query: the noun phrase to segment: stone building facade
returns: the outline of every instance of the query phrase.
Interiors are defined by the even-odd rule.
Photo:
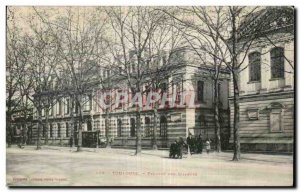
[[[157,126],[157,144],[159,148],[164,148],[169,147],[172,142],[180,137],[186,138],[189,133],[197,136],[201,133],[204,138],[210,138],[214,140],[215,127],[214,120],[214,99],[213,95],[214,91],[213,82],[210,75],[209,70],[211,71],[213,67],[202,64],[189,62],[187,58],[185,64],[176,69],[176,73],[171,71],[165,78],[165,84],[166,90],[169,94],[187,91],[195,94],[194,102],[200,105],[196,107],[185,106],[183,107],[168,107],[157,110],[156,118]],[[110,139],[110,144],[115,147],[134,147],[136,144],[136,111],[135,107],[129,108],[122,106],[109,111],[109,129],[107,130],[105,126],[106,112],[97,104],[97,94],[91,94],[86,100],[83,111],[83,116],[85,120],[83,127],[83,147],[85,142],[88,137],[88,133],[94,133],[99,134],[99,140],[106,142],[106,130]],[[76,131],[79,125],[75,125],[75,134],[71,129],[71,115],[69,107],[71,101],[67,98],[61,98],[50,108],[48,135],[50,145],[68,145],[70,137],[74,134],[76,138]],[[228,100],[229,92],[228,88],[230,77],[229,72],[221,70],[220,81],[218,88],[220,92],[220,101],[222,104],[220,110],[221,128],[223,133],[229,138],[229,109]],[[151,148],[153,143],[153,135],[154,113],[154,109],[143,109],[141,112],[142,148]],[[33,138],[37,139],[37,123],[33,128]],[[43,128],[41,139],[43,144],[45,137],[45,130]],[[188,53],[182,57],[189,58]],[[37,122],[37,116],[32,117]],[[43,120],[45,120],[44,111],[43,113]],[[74,115],[78,114],[74,109]]]
[[[260,18],[269,21],[261,35],[255,41],[248,51],[241,68],[244,69],[240,74],[240,82],[239,86],[240,94],[240,141],[242,150],[251,151],[273,151],[292,152],[294,143],[294,122],[295,118],[294,97],[295,86],[294,81],[294,16],[292,8],[269,8]],[[229,99],[231,116],[231,127],[233,127],[233,84],[229,85],[231,90]],[[255,20],[248,24],[249,28],[255,27]],[[246,52],[243,52],[239,59],[242,60]],[[234,137],[231,133],[231,143]]]

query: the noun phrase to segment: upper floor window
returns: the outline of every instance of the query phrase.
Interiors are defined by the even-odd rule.
[[[51,103],[50,108],[49,114],[51,117],[54,113],[54,107],[53,103]]]
[[[250,77],[250,81],[260,81],[261,79],[261,54],[259,52],[255,52],[250,54],[249,55],[249,63]]]
[[[57,102],[57,106],[56,104],[57,108],[57,111],[56,109],[57,115],[61,115],[62,113],[62,102],[60,98]]]
[[[85,95],[84,98],[83,103],[84,101],[83,107],[84,111],[90,111],[92,108],[92,99],[91,95]]]
[[[202,81],[198,81],[197,84],[197,99],[199,102],[203,102],[204,100],[204,82]]]
[[[284,78],[284,48],[278,47],[271,49],[271,78]]]
[[[69,114],[69,112],[70,100],[68,97],[65,101],[65,107],[64,105],[65,114]]]

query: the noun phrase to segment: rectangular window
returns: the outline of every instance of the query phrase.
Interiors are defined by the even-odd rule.
[[[204,82],[202,81],[198,81],[197,84],[197,98],[198,102],[203,102],[204,100]]]
[[[51,117],[53,115],[54,107],[52,103],[51,102],[49,114]]]
[[[61,115],[62,113],[62,105],[61,100],[60,98],[57,102],[57,106],[56,104],[57,108],[57,115]]]
[[[46,133],[46,128],[47,127],[43,126],[42,137],[45,137]]]
[[[53,126],[54,125],[50,124],[50,136],[52,139],[53,135]]]
[[[117,136],[120,137],[122,136],[122,121],[123,120],[119,119],[117,121]]]
[[[261,54],[259,52],[255,52],[250,54],[249,53],[248,59],[249,57],[249,63],[250,77],[250,81],[260,81],[261,79]]]
[[[274,78],[284,78],[284,48],[278,47],[271,49],[271,77]]]
[[[84,111],[90,111],[91,109],[92,101],[92,97],[87,95],[84,97],[84,102],[83,100],[84,104],[83,107]]]

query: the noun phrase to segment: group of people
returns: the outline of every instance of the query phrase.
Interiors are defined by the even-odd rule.
[[[203,140],[201,134],[196,138],[191,134],[190,133],[186,140],[186,143],[181,136],[179,139],[180,140],[175,140],[175,142],[171,144],[170,149],[169,157],[172,158],[182,158],[182,152],[184,147],[186,147],[186,149],[190,148],[190,154],[200,153],[201,154],[203,150],[203,148],[204,146],[207,153],[208,155],[211,149],[211,141],[210,139],[206,139],[205,142]]]
[[[208,155],[211,149],[211,142],[209,138],[206,139],[205,142],[204,142],[200,133],[196,139],[190,132],[189,135],[186,140],[187,140],[187,145],[189,146],[191,154],[194,153],[199,153],[201,154],[203,150],[203,148],[204,146],[207,153]]]

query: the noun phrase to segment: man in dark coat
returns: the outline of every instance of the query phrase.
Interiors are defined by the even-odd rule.
[[[201,154],[203,149],[203,142],[201,134],[200,133],[197,139],[197,152]]]
[[[73,146],[73,137],[70,137],[69,142],[70,146],[70,150]]]
[[[195,152],[194,147],[195,141],[194,143],[194,138],[193,138],[191,133],[189,133],[189,136],[187,138],[187,145],[189,146],[191,154],[193,152]]]

